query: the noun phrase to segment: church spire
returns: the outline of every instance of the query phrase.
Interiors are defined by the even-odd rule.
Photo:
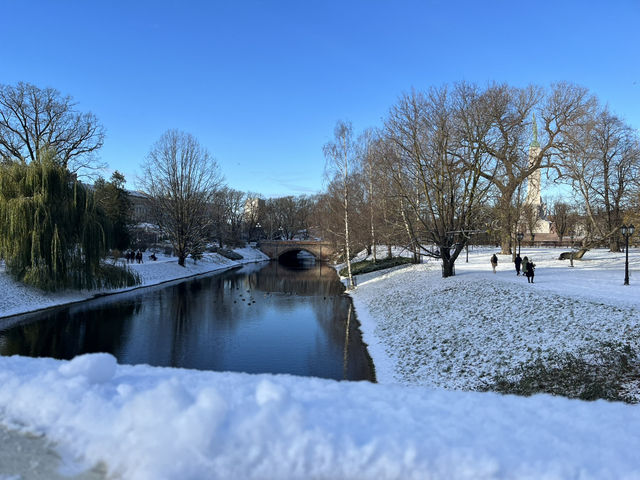
[[[535,113],[533,113],[533,140],[530,145],[530,148],[540,148],[540,145],[538,141],[537,128]]]

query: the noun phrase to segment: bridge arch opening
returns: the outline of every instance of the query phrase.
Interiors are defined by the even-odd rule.
[[[278,256],[278,262],[288,265],[296,265],[311,264],[317,262],[318,260],[315,254],[305,249],[291,249],[281,252]]]
[[[322,262],[329,261],[334,252],[335,247],[328,242],[313,240],[293,240],[291,241],[261,241],[258,246],[262,251],[272,259],[277,261],[283,255],[294,255],[294,253],[289,254],[289,252],[296,252],[295,255],[304,255],[297,252],[305,252],[315,257],[316,260]],[[288,259],[293,257],[284,257]]]

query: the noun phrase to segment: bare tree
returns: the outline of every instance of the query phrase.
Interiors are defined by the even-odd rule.
[[[266,236],[271,239],[278,238],[290,240],[300,235],[304,236],[308,235],[312,213],[316,199],[313,197],[303,195],[299,196],[291,196],[272,198],[266,200],[264,207],[259,218],[261,225],[265,230]]]
[[[550,168],[554,166],[553,160],[563,154],[568,138],[568,133],[571,128],[584,122],[594,104],[594,100],[585,88],[565,83],[553,84],[549,92],[534,86],[517,88],[506,85],[493,85],[482,94],[481,101],[483,110],[482,115],[490,121],[490,128],[481,140],[482,147],[492,161],[486,164],[487,168],[481,169],[481,175],[492,183],[500,191],[499,206],[502,254],[511,253],[512,230],[518,219],[513,217],[513,203],[514,195],[521,184],[541,168]],[[537,125],[531,126],[534,133],[531,136],[530,121],[536,109],[542,122],[540,144],[536,137]]]
[[[376,180],[376,176],[379,169],[377,166],[381,160],[381,140],[377,134],[371,129],[367,129],[359,136],[359,147],[361,159],[360,164],[362,164],[364,180],[366,184],[366,192],[365,199],[368,209],[368,222],[369,240],[367,243],[368,254],[373,255],[373,262],[377,261],[376,217],[377,205],[379,199]]]
[[[402,195],[396,188],[392,166],[397,160],[397,154],[391,141],[382,135],[375,143],[374,152],[375,162],[365,164],[367,169],[371,165],[373,169],[372,175],[374,182],[374,191],[376,195],[373,199],[377,207],[374,211],[374,220],[377,226],[376,230],[379,243],[387,244],[387,258],[392,258],[392,245],[404,245],[413,243],[411,238],[408,234],[403,218],[405,215],[403,209]]]
[[[214,195],[222,184],[222,179],[217,163],[192,135],[175,130],[169,130],[153,145],[143,166],[143,175],[138,180],[140,190],[148,196],[155,220],[161,230],[169,239],[178,258],[178,264],[184,267],[185,259],[190,255],[197,256],[202,253],[211,220],[210,209]]]
[[[19,82],[16,86],[0,85],[0,159],[14,159],[26,163],[39,160],[46,148],[55,151],[57,161],[74,173],[81,171],[94,170],[104,167],[96,159],[94,154],[104,143],[104,130],[93,113],[81,113],[75,110],[76,105],[69,96],[62,96],[57,90],[50,88],[41,89],[31,84]]]
[[[275,223],[277,225],[276,230],[279,236],[284,240],[292,240],[301,227],[299,207],[297,198],[293,196],[287,196],[285,197],[279,197],[270,200],[270,205],[273,210]]]
[[[413,92],[403,96],[391,110],[385,126],[389,140],[394,146],[396,154],[388,156],[396,190],[400,198],[401,210],[406,230],[413,243],[429,255],[442,260],[442,277],[454,276],[454,263],[468,240],[468,232],[473,228],[477,214],[489,188],[489,183],[481,179],[480,170],[483,158],[478,142],[470,141],[464,117],[472,114],[471,105],[464,103],[456,92],[452,94],[445,88],[429,90],[426,94]]]
[[[221,227],[217,233],[221,248],[225,243],[231,245],[239,245],[243,243],[242,234],[242,230],[247,196],[244,192],[227,187],[221,188],[216,196],[217,202],[222,202],[217,206],[221,207],[222,218],[219,226]]]
[[[629,223],[633,223],[635,225],[640,225],[640,189],[636,186],[635,186],[632,194],[631,207],[625,216],[625,220]],[[633,236],[637,239],[638,232]]]
[[[361,248],[367,248],[367,253],[372,255],[374,246],[372,241],[371,226],[372,220],[374,225],[375,245],[387,245],[387,257],[391,258],[393,245],[411,245],[402,217],[400,196],[394,188],[393,180],[386,157],[390,156],[391,144],[376,134],[375,145],[369,151],[376,159],[372,162],[363,161],[358,163],[351,170],[347,178],[347,187],[349,195],[348,212],[351,252]],[[314,223],[311,229],[325,239],[332,242],[341,248],[344,248],[344,177],[337,175],[326,185],[326,191],[314,199],[312,218]],[[375,207],[370,208],[373,200]],[[358,154],[363,155],[361,150]]]
[[[342,189],[344,228],[344,244],[348,275],[348,283],[351,288],[353,285],[353,279],[351,267],[351,250],[349,224],[349,175],[355,161],[355,157],[352,126],[350,122],[339,121],[334,130],[334,141],[325,144],[323,150],[327,161],[326,170],[329,177],[333,178],[342,183]]]
[[[590,122],[577,126],[572,130],[573,142],[566,150],[567,154],[561,166],[562,178],[568,181],[583,200],[587,216],[593,236],[585,238],[585,245],[593,241],[598,243],[608,238],[610,251],[619,251],[621,247],[621,238],[616,233],[623,222],[623,217],[632,202],[633,185],[640,173],[640,140],[637,132],[619,118],[612,114],[605,106]]]
[[[556,234],[558,235],[560,242],[562,242],[564,237],[571,234],[570,232],[575,230],[576,213],[574,212],[569,204],[559,199],[555,199],[552,203],[551,208],[551,219],[552,219]]]
[[[244,218],[245,193],[223,186],[214,193],[208,208],[209,218],[208,236],[217,239],[219,247],[222,248],[226,244],[235,244],[240,241],[241,233],[241,223]]]

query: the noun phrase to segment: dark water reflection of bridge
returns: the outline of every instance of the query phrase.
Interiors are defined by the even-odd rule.
[[[351,307],[351,300],[346,296],[334,270],[323,263],[307,265],[285,265],[271,261],[163,287],[156,287],[100,299],[26,317],[23,324],[0,332],[0,355],[46,356],[67,359],[87,352],[111,352],[122,363],[191,368],[221,371],[239,371],[251,373],[285,373],[328,378],[358,380],[375,378],[371,361],[362,340]]]

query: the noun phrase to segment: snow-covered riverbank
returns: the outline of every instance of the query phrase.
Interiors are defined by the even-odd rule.
[[[557,250],[522,250],[537,263],[536,282],[532,286],[514,272],[507,258],[501,256],[497,274],[490,273],[489,250],[471,252],[469,265],[459,260],[456,277],[442,280],[437,262],[362,276],[353,295],[381,384],[345,382],[281,375],[253,375],[120,365],[108,354],[85,355],[70,361],[0,356],[0,424],[11,429],[45,434],[68,464],[84,470],[99,464],[109,477],[127,479],[514,479],[640,479],[640,406],[602,401],[587,402],[543,395],[528,398],[464,391],[473,387],[478,373],[496,371],[527,356],[529,347],[574,349],[591,340],[615,338],[637,344],[640,301],[640,283],[636,283],[640,254],[633,252],[631,286],[622,286],[624,256],[594,250],[571,270],[566,262],[556,262]],[[0,479],[28,479],[0,464]]]
[[[142,284],[134,288],[148,287],[166,282],[229,268],[243,264],[270,260],[267,256],[257,249],[247,247],[234,250],[243,256],[243,260],[231,260],[218,254],[206,253],[198,262],[188,259],[184,267],[179,266],[176,257],[158,255],[158,261],[151,261],[145,253],[144,263],[127,265],[141,276]],[[17,282],[4,273],[4,268],[0,265],[0,318],[38,310],[51,307],[85,300],[102,293],[112,293],[130,290],[133,288],[106,291],[74,291],[59,293],[48,293],[32,287]]]

